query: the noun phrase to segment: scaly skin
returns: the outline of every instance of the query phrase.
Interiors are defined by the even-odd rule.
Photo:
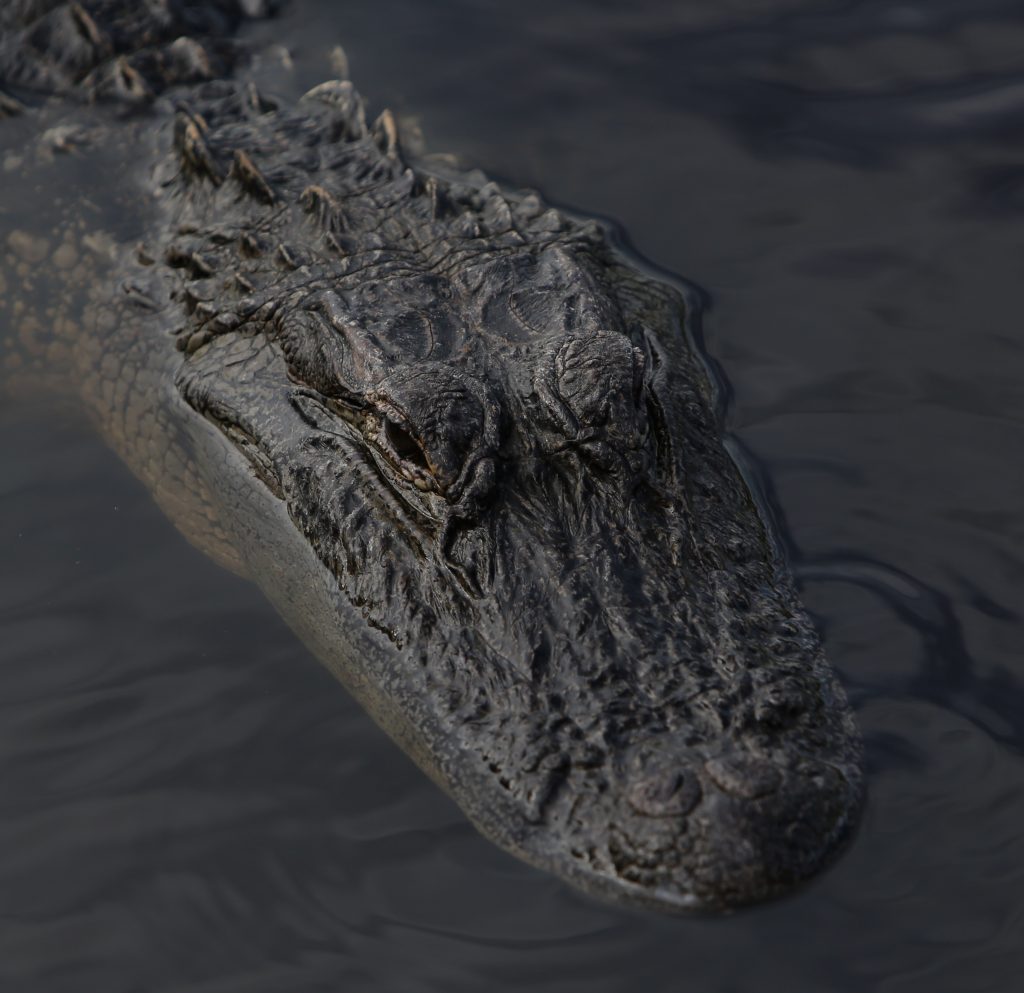
[[[240,19],[235,4],[179,5],[153,24],[122,0],[54,6],[39,22],[31,2],[4,16],[0,79],[14,109],[39,101],[38,90],[111,98],[63,128],[59,101],[35,108],[51,144],[21,164],[23,180],[79,183],[83,158],[109,165],[131,146],[131,162],[115,177],[99,168],[98,213],[132,220],[106,236],[55,202],[52,233],[11,232],[1,291],[20,349],[6,359],[17,383],[58,370],[182,532],[225,565],[255,580],[321,658],[494,842],[598,895],[667,909],[724,908],[782,893],[823,867],[851,831],[862,799],[861,744],[846,702],[747,487],[723,446],[710,383],[687,335],[694,302],[638,271],[610,247],[604,230],[470,175],[430,175],[406,161],[390,113],[369,126],[351,83],[326,82],[293,106],[279,106],[245,81],[194,82],[239,60],[222,39]],[[70,160],[46,152],[56,140],[78,149]]]

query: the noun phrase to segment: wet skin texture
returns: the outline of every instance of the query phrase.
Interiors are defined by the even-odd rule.
[[[535,195],[504,191],[481,177],[409,165],[390,113],[370,125],[350,82],[327,82],[287,107],[246,82],[241,51],[224,40],[245,13],[233,3],[163,5],[157,14],[111,0],[91,4],[17,3],[1,16],[0,77],[8,114],[28,112],[44,91],[111,101],[102,129],[119,129],[141,158],[136,178],[146,198],[143,245],[111,245],[82,307],[82,321],[63,346],[88,408],[185,534],[225,564],[257,580],[329,665],[486,835],[504,848],[603,897],[671,909],[729,908],[784,892],[826,865],[853,828],[862,798],[861,745],[851,714],[754,500],[722,443],[712,387],[690,340],[696,302],[641,272],[613,249],[603,228],[547,208]],[[264,540],[236,520],[253,504],[278,510],[287,538]],[[309,557],[308,603],[300,565],[279,565],[260,543]],[[236,65],[239,81],[213,80]]]

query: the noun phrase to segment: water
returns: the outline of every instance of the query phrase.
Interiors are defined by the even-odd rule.
[[[1019,603],[1024,581],[1024,348],[1018,303],[1024,264],[1024,15],[1017,0],[932,0],[928,3],[783,0],[584,1],[352,0],[342,6],[307,0],[255,35],[287,44],[296,70],[279,85],[297,90],[328,75],[330,46],[344,43],[357,84],[378,109],[388,104],[423,128],[430,146],[563,203],[618,220],[643,255],[707,290],[706,344],[732,383],[729,425],[777,510],[809,605],[854,701],[868,744],[870,801],[861,831],[840,864],[797,896],[723,919],[678,920],[600,906],[491,848],[310,658],[252,588],[208,563],[173,531],[125,469],[75,420],[7,404],[0,415],[0,989],[14,993],[417,991],[809,993],[1011,993],[1024,963],[1024,683]]]

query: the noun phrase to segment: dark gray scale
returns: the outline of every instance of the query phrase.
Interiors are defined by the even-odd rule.
[[[386,111],[368,126],[361,99],[349,82],[327,82],[287,106],[225,77],[245,56],[227,37],[258,3],[15,0],[0,10],[0,113],[16,113],[46,91],[153,105],[146,115],[99,111],[108,146],[133,141],[143,251],[93,238],[101,255],[79,379],[92,410],[179,526],[220,561],[256,580],[315,651],[452,796],[485,836],[596,895],[674,910],[730,907],[785,892],[828,864],[853,828],[862,798],[861,744],[850,710],[746,483],[724,447],[711,385],[687,334],[693,304],[616,253],[599,224],[569,218],[534,195],[506,193],[478,173],[429,176],[405,159],[395,118]]]

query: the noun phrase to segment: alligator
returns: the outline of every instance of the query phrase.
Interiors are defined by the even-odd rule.
[[[8,390],[47,388],[83,408],[185,537],[224,566],[255,581],[313,652],[493,843],[599,898],[668,911],[723,910],[789,892],[831,862],[854,830],[864,796],[862,743],[846,697],[826,659],[764,510],[726,446],[714,379],[694,339],[700,297],[621,252],[606,225],[546,205],[539,196],[409,153],[389,110],[370,122],[352,82],[335,78],[290,101],[259,85],[255,57],[236,37],[246,18],[272,16],[266,5],[242,0],[12,0],[0,12],[0,116],[27,138],[6,160],[0,299]],[[50,191],[51,214],[19,223],[17,185]]]

